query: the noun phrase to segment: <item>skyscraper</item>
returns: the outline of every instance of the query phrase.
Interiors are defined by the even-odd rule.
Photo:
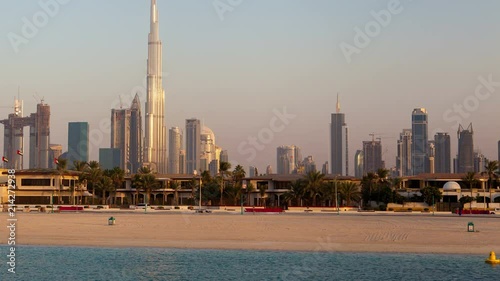
[[[357,150],[355,154],[354,161],[355,178],[362,178],[364,174],[363,170],[364,166],[364,158],[363,151],[361,150]]]
[[[273,170],[271,165],[268,165],[266,168],[266,175],[269,175],[273,174]]]
[[[215,159],[211,161],[208,166],[208,170],[210,174],[212,177],[216,177],[219,173],[219,171],[220,165],[219,160]]]
[[[172,127],[169,131],[169,157],[168,174],[179,174],[181,169],[180,166],[180,153],[183,147],[182,143],[183,141],[182,130],[178,127]]]
[[[201,133],[201,127],[200,120],[192,118],[194,119],[186,119],[186,128],[185,132],[186,136],[186,174],[192,174],[195,170],[199,172],[200,168],[201,143],[200,141]]]
[[[181,150],[179,156],[179,174],[187,174],[186,169],[186,152],[185,150]]]
[[[117,166],[126,171],[129,169],[131,173],[135,173],[135,171],[140,167],[132,167],[129,163],[129,150],[131,149],[130,140],[130,134],[131,130],[130,125],[130,110],[126,109],[111,109],[111,141],[110,148],[113,149],[113,153],[119,150],[121,163]],[[100,160],[101,158],[101,153],[106,157],[112,155],[108,150],[103,150],[99,150]],[[107,163],[113,163],[112,161]]]
[[[451,173],[451,155],[450,136],[446,133],[438,133],[434,136],[435,150],[435,173]]]
[[[498,141],[498,161],[500,164],[500,141]]]
[[[222,150],[220,153],[220,162],[229,162],[229,158],[228,151],[226,150]]]
[[[307,174],[311,172],[315,172],[317,171],[317,167],[315,161],[314,161],[312,156],[308,156],[302,161],[301,166],[304,167],[303,173]]]
[[[201,169],[202,171],[209,170],[209,165],[212,161],[213,160],[217,160],[216,154],[215,135],[211,129],[203,125],[200,137],[201,147]]]
[[[248,172],[249,177],[253,177],[258,176],[258,172],[256,167],[252,166],[250,166],[249,169],[249,174]]]
[[[476,151],[475,153],[474,151],[474,172],[477,173],[481,173],[485,172],[486,163],[489,161],[480,151]]]
[[[118,149],[120,150],[120,163],[119,167],[124,170],[128,170],[132,173],[135,173],[142,165],[141,157],[142,153],[142,121],[139,98],[137,94],[132,102],[130,109],[111,109],[111,148]]]
[[[417,175],[428,172],[428,114],[426,108],[418,108],[413,110],[412,115],[412,133],[411,156],[412,154],[411,168],[413,172],[412,175]]]
[[[340,104],[338,94],[337,97],[336,113],[331,113],[330,136],[330,145],[331,173],[337,175],[348,175],[348,128],[345,122],[345,114],[340,112]]]
[[[57,167],[55,159],[59,159],[59,158],[62,154],[62,145],[58,144],[50,144],[49,158],[48,161],[49,161],[48,166],[50,169],[54,169]]]
[[[399,176],[399,177],[408,176],[412,175],[412,171],[411,167],[412,159],[411,153],[412,149],[412,129],[403,129],[402,133],[400,133],[400,138],[397,142],[397,151],[396,166]]]
[[[277,173],[287,175],[285,174],[290,174],[294,171],[296,167],[295,162],[296,164],[295,157],[295,151],[296,147],[294,146],[281,146],[277,148]]]
[[[8,115],[8,119],[4,120],[0,120],[0,124],[4,125],[4,156],[10,161],[3,166],[7,168],[20,169],[24,168],[24,126],[30,126],[29,151],[29,168],[49,168],[50,134],[50,106],[45,104],[43,100],[37,105],[37,112],[25,117],[23,115],[23,102],[15,98],[14,107],[14,113]]]
[[[324,161],[326,162],[322,165],[322,174],[326,175],[329,174],[329,165],[328,161]]]
[[[363,154],[364,158],[363,173],[366,174],[371,172],[375,173],[379,169],[384,168],[384,163],[382,160],[382,146],[380,141],[376,141],[372,140],[373,141],[363,141]]]
[[[151,0],[151,18],[149,38],[147,69],[147,100],[145,106],[145,132],[144,155],[144,165],[150,166],[153,170],[163,174],[167,172],[167,142],[165,122],[165,92],[163,88],[162,75],[163,75],[162,66],[162,43],[159,37],[159,20],[156,0]]]
[[[46,104],[45,105],[42,99],[41,103],[37,104],[37,112],[31,115],[32,123],[33,123],[30,129],[30,157],[29,161],[30,163],[29,168],[48,168],[49,162],[50,140],[50,106]]]
[[[134,174],[138,169],[143,166],[143,136],[142,121],[141,106],[139,96],[136,94],[130,108],[130,135],[129,162],[131,170]]]
[[[461,124],[457,132],[458,140],[458,152],[457,163],[458,173],[474,172],[474,150],[473,137],[473,133],[472,122],[467,129],[464,129]]]
[[[121,158],[123,154],[122,153],[121,149],[115,148],[100,148],[99,151],[99,163],[101,168],[110,170],[120,166],[123,163]]]
[[[428,169],[426,172],[433,174],[435,173],[435,144],[434,140],[429,140],[428,143],[428,158],[427,156],[428,161],[427,165]]]
[[[89,162],[89,124],[86,122],[70,122],[68,125],[68,152],[67,157],[68,163],[68,167],[71,168],[73,167],[73,162],[78,161]]]

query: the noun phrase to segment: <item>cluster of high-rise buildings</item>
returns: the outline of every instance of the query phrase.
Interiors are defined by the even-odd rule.
[[[466,129],[460,125],[457,132],[458,146],[458,151],[455,158],[451,159],[451,136],[446,132],[438,132],[434,135],[433,139],[429,139],[428,132],[428,111],[424,108],[417,108],[413,110],[411,118],[412,124],[411,129],[403,129],[397,141],[397,151],[395,172],[394,175],[399,177],[417,175],[425,173],[453,173],[482,172],[488,160],[478,151],[474,150],[473,131],[472,123]],[[383,156],[381,139],[375,140],[374,134],[372,141],[367,141],[363,142],[363,150],[357,150],[355,158],[355,176],[360,177],[370,172],[376,172],[379,168],[386,168],[381,156]]]
[[[424,108],[415,108],[411,116],[411,129],[403,129],[396,144],[397,153],[396,162],[396,167],[391,169],[393,176],[411,176],[426,173],[450,173],[483,172],[488,160],[480,151],[474,149],[473,130],[472,123],[466,128],[460,125],[457,132],[458,148],[456,156],[452,159],[451,150],[451,138],[447,132],[438,132],[430,139],[428,133],[428,111]],[[369,134],[373,139],[362,142],[362,149],[356,151],[354,157],[354,171],[350,174],[349,167],[349,132],[344,113],[341,113],[339,99],[337,95],[336,112],[331,114],[330,133],[330,162],[323,165],[322,173],[343,176],[354,176],[360,178],[371,172],[375,173],[380,169],[386,169],[385,162],[383,158],[382,137],[375,133]],[[311,155],[302,162],[298,146],[282,146],[277,148],[277,174],[283,174],[304,173],[304,171],[317,171]],[[500,140],[499,142],[499,160],[500,158]]]
[[[145,125],[144,136],[142,136],[142,119],[140,101],[137,94],[129,109],[112,109],[111,124],[111,148],[100,150],[100,162],[106,169],[117,166],[134,173],[141,167],[146,166],[161,174],[190,174],[196,172],[210,171],[212,175],[218,174],[220,162],[228,162],[228,153],[215,144],[215,135],[212,130],[201,124],[200,120],[194,118],[186,120],[185,131],[178,127],[173,127],[167,131],[165,124],[165,92],[163,88],[162,53],[162,43],[159,37],[159,17],[156,0],[151,1],[151,16],[147,69],[147,97],[145,105]]]
[[[99,162],[105,168],[119,167],[132,173],[145,166],[160,174],[191,174],[195,171],[209,171],[213,175],[218,174],[220,162],[229,162],[227,151],[216,145],[215,133],[195,118],[187,119],[184,131],[179,127],[173,127],[167,131],[165,123],[165,91],[163,87],[162,52],[162,43],[159,36],[159,16],[156,0],[151,0],[150,29],[148,40],[147,83],[147,94],[144,109],[144,119],[141,110],[141,102],[137,94],[128,108],[111,109],[111,142],[109,148],[99,148]],[[458,151],[455,158],[451,161],[450,135],[446,132],[437,132],[431,140],[428,134],[428,114],[426,108],[415,108],[411,116],[411,129],[403,129],[397,141],[397,152],[395,174],[399,176],[408,176],[426,173],[449,173],[482,172],[487,160],[480,152],[474,150],[473,131],[472,123],[466,129],[460,125],[457,132],[458,144]],[[67,159],[70,169],[74,161],[89,162],[89,124],[85,122],[71,122],[68,126],[68,151],[62,154],[62,145],[50,143],[50,107],[42,100],[37,106],[37,112],[24,117],[22,101],[16,99],[13,113],[0,123],[4,125],[4,167],[19,169],[23,168],[24,127],[30,127],[29,152],[29,168],[53,168],[60,156]],[[383,157],[382,139],[371,133],[372,139],[362,142],[362,149],[356,151],[354,158],[354,171],[349,171],[349,129],[337,95],[336,112],[331,114],[330,131],[330,149],[329,162],[324,163],[321,170],[325,174],[359,177],[386,167]],[[318,170],[312,156],[302,158],[300,146],[278,146],[276,162],[278,174],[301,174]],[[251,166],[249,170],[250,177],[258,175],[257,169]],[[266,169],[266,174],[272,174],[274,169],[269,165]],[[498,146],[500,160],[500,140]]]

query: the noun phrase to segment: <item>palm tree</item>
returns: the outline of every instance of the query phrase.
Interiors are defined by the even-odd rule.
[[[352,182],[343,182],[339,184],[338,191],[342,199],[347,201],[346,202],[347,206],[350,206],[351,201],[358,202],[360,202],[359,201],[361,197],[361,193],[358,185]]]
[[[85,170],[88,164],[88,163],[84,161],[80,161],[77,160],[73,161],[73,166],[72,170],[82,172]]]
[[[136,206],[139,202],[139,195],[140,191],[143,187],[143,183],[141,174],[134,174],[132,180],[132,188],[134,188],[136,192],[135,194],[135,198],[134,202]]]
[[[147,201],[145,199],[145,203],[148,204],[150,202],[148,202],[150,198],[151,191],[159,188],[160,186],[154,174],[143,174],[142,176],[141,174],[143,186],[142,187],[146,194]]]
[[[149,167],[146,166],[139,168],[138,171],[139,174],[152,174],[153,172],[153,170]]]
[[[498,161],[488,161],[486,162],[485,171],[481,173],[484,175],[488,175],[488,188],[490,195],[490,202],[488,202],[488,209],[489,207],[489,203],[492,203],[492,193],[491,191],[492,187],[492,183],[494,179],[495,181],[498,177],[496,173],[497,172],[499,168],[499,164]]]
[[[103,174],[104,175],[101,175],[96,183],[94,191],[96,189],[101,191],[102,195],[102,203],[103,205],[106,204],[106,192],[109,191],[111,192],[113,188],[113,182],[111,178],[110,177]]]
[[[111,191],[114,193],[114,197],[116,197],[116,190],[122,188],[124,180],[125,175],[125,171],[118,167],[116,167],[111,170],[106,170],[104,174],[112,179],[113,187]]]
[[[225,183],[225,179],[227,175],[229,175],[230,172],[229,171],[231,168],[231,164],[228,162],[221,161],[219,165],[219,171],[221,176],[220,191],[220,200],[219,205],[222,206],[223,204],[223,198]]]
[[[335,182],[329,182],[322,185],[319,192],[323,201],[328,202],[328,206],[332,206],[335,199]]]
[[[96,188],[100,180],[103,175],[103,171],[102,171],[98,162],[96,161],[91,161],[88,165],[85,172],[85,177],[87,181],[88,185],[88,186],[91,190],[92,196],[92,204],[94,204],[94,201]]]
[[[475,172],[467,172],[465,176],[462,179],[465,184],[467,184],[470,189],[471,194],[471,198],[474,198],[473,193],[473,187],[478,181],[475,176],[476,176]],[[470,208],[472,212],[472,200],[470,203]]]
[[[72,170],[76,171],[80,173],[79,176],[78,180],[76,184],[77,185],[81,188],[79,189],[82,190],[82,183],[83,185],[86,180],[86,176],[85,171],[87,169],[88,165],[88,163],[84,161],[80,161],[77,160],[73,161],[73,166]],[[74,195],[75,187],[71,187],[71,191],[73,195],[73,203],[74,201]]]
[[[237,165],[233,171],[232,173],[233,179],[234,182],[241,183],[241,182],[246,175],[246,173],[244,169],[241,165]]]
[[[362,194],[363,202],[366,206],[372,199],[372,193],[376,187],[378,180],[378,175],[372,172],[368,172],[366,176],[363,177],[361,182],[362,188]]]
[[[291,183],[289,191],[283,194],[283,198],[284,202],[291,202],[295,201],[297,206],[301,205],[300,202],[303,198],[305,194],[305,184],[303,180],[298,180]]]
[[[250,195],[254,190],[255,192],[255,188],[253,184],[251,183],[247,185],[246,189],[248,204],[246,205],[250,206]]]
[[[59,158],[56,163],[56,168],[59,173],[60,177],[60,182],[58,196],[58,204],[61,204],[61,192],[63,180],[63,176],[67,171],[67,159]]]
[[[260,185],[258,189],[259,189],[260,199],[261,206],[265,207],[266,200],[264,199],[268,196],[266,196],[267,187],[267,183],[266,185],[262,184],[263,185]]]
[[[181,187],[181,186],[178,181],[173,181],[170,186],[174,191],[174,196],[175,206],[178,206],[179,204],[179,191]]]
[[[305,188],[306,202],[308,202],[312,199],[313,206],[314,205],[316,205],[316,196],[321,194],[320,193],[320,189],[323,184],[324,179],[325,175],[319,172],[312,171],[307,174],[306,173],[305,180],[306,183]],[[309,208],[309,203],[308,206]]]

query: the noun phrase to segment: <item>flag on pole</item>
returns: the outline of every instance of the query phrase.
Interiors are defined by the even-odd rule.
[[[59,164],[59,162],[57,158],[54,158],[54,162],[55,164]]]
[[[21,150],[17,150],[17,154],[21,156],[23,156],[23,151]]]
[[[4,162],[9,162],[9,161],[4,155],[2,158],[3,163]]]

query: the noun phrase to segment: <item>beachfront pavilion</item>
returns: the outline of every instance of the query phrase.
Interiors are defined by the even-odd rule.
[[[80,172],[72,171],[60,171],[48,169],[32,169],[28,170],[16,170],[15,175],[15,204],[31,205],[70,204],[81,204],[85,202],[87,198],[92,195],[88,192],[85,184],[78,181]],[[2,190],[0,193],[0,204],[8,204],[8,188],[7,184],[8,176],[7,170],[3,169],[0,174],[0,187]]]
[[[250,194],[250,199],[247,199],[247,202],[252,202],[248,205],[255,206],[263,206],[262,201],[266,201],[266,206],[283,206],[282,196],[290,190],[290,185],[297,180],[304,179],[305,175],[301,174],[292,174],[286,175],[272,174],[270,175],[263,175],[252,177],[244,178],[244,186],[252,185],[255,191]],[[345,176],[325,175],[324,181],[334,183],[335,181],[342,182],[353,182],[360,185],[361,180],[354,177]],[[265,191],[264,196],[259,192],[262,187]],[[335,202],[331,202],[327,205],[335,206]]]
[[[275,174],[244,178],[243,183],[244,188],[251,184],[255,188],[249,193],[245,192],[246,197],[243,203],[248,206],[262,206],[264,200],[266,206],[282,206],[282,195],[290,190],[291,183],[297,180],[304,178],[304,175],[280,175]],[[152,191],[147,202],[152,205],[175,205],[175,195],[176,191],[172,188],[172,183],[177,182],[180,186],[177,191],[179,205],[197,205],[197,187],[201,181],[201,177],[187,174],[166,174],[155,176],[160,183],[160,187]],[[117,190],[116,195],[111,199],[110,204],[121,205],[144,203],[147,196],[145,192],[132,187],[132,176],[127,176],[125,180],[124,188]],[[328,175],[324,177],[326,182],[343,181],[350,181],[359,184],[360,180],[353,177],[349,177]],[[260,191],[262,187],[266,190],[263,196]],[[208,202],[203,202],[204,206]],[[209,202],[207,204],[216,205]],[[193,185],[196,188],[192,189]]]
[[[406,193],[413,193],[417,192],[422,188],[429,186],[440,188],[443,194],[443,202],[458,202],[460,198],[468,195],[475,198],[480,197],[479,201],[494,202],[500,200],[500,190],[497,186],[492,186],[491,193],[488,189],[488,177],[477,174],[475,178],[477,182],[473,184],[472,188],[462,179],[467,175],[463,173],[453,174],[441,174],[437,173],[433,174],[425,173],[427,174],[421,174],[417,176],[402,177],[401,188],[400,194],[404,195]],[[454,188],[453,190],[449,189],[443,189],[448,182],[454,182],[459,185],[460,189]]]

